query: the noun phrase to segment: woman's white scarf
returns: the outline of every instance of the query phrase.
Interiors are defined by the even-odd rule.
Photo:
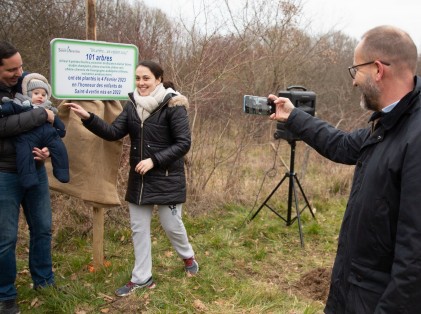
[[[168,93],[175,93],[175,91],[170,88],[166,89],[161,82],[149,96],[141,96],[136,88],[133,94],[136,105],[136,109],[140,118],[142,122],[149,117],[152,112],[158,107]]]

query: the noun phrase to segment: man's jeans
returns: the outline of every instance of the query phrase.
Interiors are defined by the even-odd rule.
[[[23,189],[20,183],[19,178],[17,173],[12,173],[0,172],[0,301],[16,298],[17,294],[15,283],[17,269],[16,268],[16,247],[20,205],[22,205],[30,233],[29,254],[29,268],[35,288],[54,284],[54,277],[52,269],[51,246],[51,233],[52,215],[47,174],[44,165],[37,170],[38,174],[39,184],[27,190]]]

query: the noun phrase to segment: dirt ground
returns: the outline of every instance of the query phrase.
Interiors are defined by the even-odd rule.
[[[316,268],[304,274],[297,283],[296,286],[300,293],[309,298],[316,301],[326,302],[329,290],[330,283],[331,269],[329,268]]]

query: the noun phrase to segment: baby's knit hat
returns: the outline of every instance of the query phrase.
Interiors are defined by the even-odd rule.
[[[51,87],[48,83],[47,79],[43,76],[41,74],[35,73],[30,73],[23,78],[22,85],[22,94],[31,97],[32,95],[32,91],[35,89],[41,88],[45,90],[47,93],[47,98],[48,100],[51,96]]]

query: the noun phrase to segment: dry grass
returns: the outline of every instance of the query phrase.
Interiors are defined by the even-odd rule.
[[[204,190],[199,191],[200,197],[194,199],[188,198],[185,209],[191,216],[199,216],[222,207],[226,204],[237,204],[252,212],[262,203],[289,170],[291,147],[286,141],[267,140],[267,142],[248,145],[242,150],[240,166],[236,166],[235,173],[232,173],[232,167],[229,161],[218,167]],[[353,171],[353,167],[336,164],[324,158],[301,141],[296,141],[295,171],[306,195],[315,211],[321,210],[320,205],[335,197],[342,197],[347,195],[350,187]],[[52,192],[53,222],[53,234],[55,238],[60,231],[66,230],[67,235],[91,236],[92,228],[92,208],[79,199],[60,193]],[[125,227],[129,226],[129,218],[124,198],[127,176],[129,142],[126,138],[121,161],[117,187],[122,204],[120,207],[105,209],[105,220]],[[286,205],[289,183],[287,178],[270,200],[282,207]],[[20,230],[21,235],[29,233],[21,214]],[[206,163],[206,161],[199,161],[199,163]]]

